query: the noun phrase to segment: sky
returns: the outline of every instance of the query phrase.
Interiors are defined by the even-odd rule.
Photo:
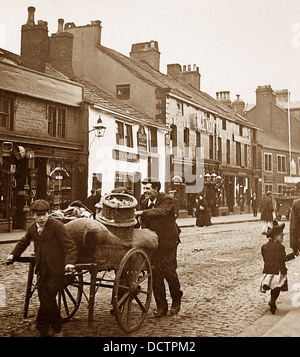
[[[132,44],[141,42],[158,41],[160,56],[160,71],[166,74],[167,64],[176,63],[183,65],[198,65],[201,76],[200,89],[215,98],[218,91],[230,91],[230,99],[235,101],[237,93],[245,103],[254,104],[256,87],[269,84],[274,90],[289,89],[292,101],[300,101],[300,0],[84,0],[0,0],[0,47],[20,55],[21,26],[27,22],[28,6],[35,6],[35,24],[39,20],[48,21],[49,35],[57,32],[57,20],[62,17],[65,22],[74,22],[76,26],[85,26],[93,20],[100,20],[102,24],[101,44],[129,56]]]

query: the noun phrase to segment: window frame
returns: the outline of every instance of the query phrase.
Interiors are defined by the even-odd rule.
[[[287,172],[286,167],[287,169],[286,162],[286,155],[282,154],[277,154],[277,172],[280,173],[285,173]],[[282,169],[283,167],[284,165],[284,170]],[[283,162],[284,160],[284,164],[283,166]],[[280,161],[282,162],[279,162]]]
[[[130,99],[130,84],[118,84],[120,85],[116,85],[116,97],[121,100],[126,100]]]
[[[271,153],[265,152],[264,155],[264,171],[267,172],[273,172],[273,161],[272,163],[273,158],[273,154]],[[269,156],[268,162],[268,166],[270,166],[270,168],[268,171],[267,166],[266,156]]]
[[[61,138],[65,138],[66,136],[66,126],[67,108],[60,106],[51,105],[47,105],[47,133],[52,137]]]
[[[13,111],[14,105],[14,98],[10,96],[4,94],[0,94],[0,130],[2,130],[13,131],[14,117],[14,109]],[[2,117],[5,117],[5,125],[1,126]],[[4,101],[7,101],[7,111],[4,110]]]

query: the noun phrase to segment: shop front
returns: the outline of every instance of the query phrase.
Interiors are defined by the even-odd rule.
[[[26,228],[26,224],[30,217],[30,205],[33,200],[38,199],[44,199],[48,201],[51,208],[59,208],[64,209],[73,201],[78,199],[84,200],[86,191],[86,171],[79,172],[80,164],[79,154],[71,150],[60,149],[56,149],[40,145],[29,145],[24,143],[2,142],[1,147],[0,184],[0,231],[9,231],[12,229],[22,229]],[[9,151],[3,148],[11,146]],[[84,190],[81,186],[85,186]]]

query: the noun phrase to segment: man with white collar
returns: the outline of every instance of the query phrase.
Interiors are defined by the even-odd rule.
[[[29,227],[25,235],[16,245],[12,252],[7,259],[7,264],[12,264],[16,258],[20,256],[26,249],[32,240],[34,244],[36,273],[38,274],[38,293],[40,304],[37,316],[36,323],[37,328],[41,337],[46,337],[52,334],[60,332],[62,327],[62,320],[56,302],[56,294],[64,286],[65,282],[64,276],[65,272],[72,272],[75,268],[74,264],[76,263],[77,253],[76,244],[67,232],[63,223],[48,216],[50,208],[48,202],[44,200],[37,200],[31,203],[30,208],[32,212],[34,221]]]
[[[164,280],[166,280],[169,286],[170,293],[172,300],[172,304],[170,312],[173,315],[179,313],[181,302],[181,298],[183,294],[180,288],[180,284],[176,270],[177,268],[177,247],[180,241],[176,225],[176,221],[173,198],[169,195],[160,191],[161,185],[158,179],[152,178],[148,178],[142,182],[144,184],[143,189],[145,197],[140,206],[141,210],[135,212],[135,216],[141,216],[142,220],[142,228],[147,228],[156,232],[158,239],[158,247],[157,251],[153,253],[152,262],[154,266],[153,275],[153,291],[157,306],[157,310],[156,317],[162,317],[166,315],[168,311],[168,305],[166,297],[166,293]]]

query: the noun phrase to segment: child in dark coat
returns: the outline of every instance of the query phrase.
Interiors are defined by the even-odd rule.
[[[285,248],[282,244],[284,234],[283,231],[285,224],[284,223],[280,225],[274,225],[272,229],[269,229],[267,236],[269,239],[268,243],[264,244],[261,249],[261,252],[264,260],[263,277],[261,282],[260,291],[264,293],[270,289],[271,299],[268,304],[270,308],[271,313],[274,314],[276,309],[276,301],[281,291],[288,291],[287,270],[285,262],[294,258],[294,253],[286,255]]]

